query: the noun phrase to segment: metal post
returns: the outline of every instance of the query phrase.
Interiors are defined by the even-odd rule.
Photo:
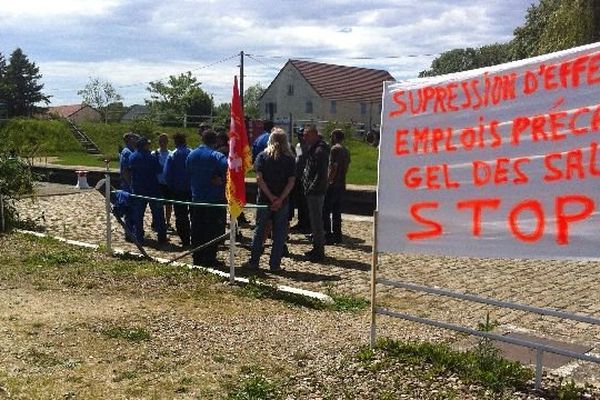
[[[230,282],[232,285],[235,281],[235,252],[236,226],[237,220],[230,215],[230,252],[229,256],[230,272]]]
[[[188,113],[184,114],[183,127],[186,128],[187,128],[187,114]]]
[[[106,219],[106,251],[108,255],[112,255],[112,239],[111,216],[111,204],[110,200],[111,196],[111,186],[109,168],[109,162],[106,161],[105,187],[105,197]]]
[[[535,390],[539,390],[541,386],[542,374],[543,367],[542,362],[543,350],[537,347],[536,352],[537,350],[536,357],[536,373],[535,386]]]
[[[373,216],[373,235],[372,253],[371,276],[371,310],[370,333],[370,348],[373,349],[376,343],[376,274],[378,261],[377,240],[377,226],[378,212],[379,211],[375,210]]]
[[[242,112],[243,114],[244,106],[244,51],[240,51],[240,78],[239,82],[240,86],[239,85],[240,97],[240,101]]]

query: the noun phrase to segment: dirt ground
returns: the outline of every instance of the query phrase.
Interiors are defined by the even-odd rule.
[[[600,282],[600,263],[576,261],[457,258],[399,254],[385,254],[380,256],[379,275],[384,278],[452,289],[536,306],[563,309],[600,318],[600,295],[597,289]],[[599,353],[600,327],[588,324],[528,313],[419,293],[378,285],[378,305],[421,316],[464,325],[473,328],[489,314],[498,323],[497,332],[518,332],[587,346],[591,353]],[[277,275],[266,273],[259,275],[259,280],[322,292],[332,291],[368,299],[370,292],[370,275],[372,222],[369,218],[344,216],[344,243],[326,248],[327,258],[322,265],[304,261],[301,255],[311,247],[305,235],[291,233],[289,241],[291,255],[283,261],[284,272]],[[105,222],[104,203],[101,195],[94,191],[78,191],[59,185],[47,185],[40,193],[50,195],[33,200],[23,199],[18,204],[21,216],[36,221],[51,234],[101,245],[105,243]],[[378,329],[397,337],[426,338],[433,331],[437,337],[453,337],[450,333],[411,324],[404,325],[400,331],[393,329],[399,322],[387,317],[378,317]],[[600,384],[600,369],[594,364],[573,362],[556,372],[595,384]],[[178,238],[172,233],[171,245],[166,248],[150,245],[147,250],[153,255],[169,259],[181,253]],[[134,246],[125,242],[120,228],[112,221],[113,247],[134,251]],[[236,265],[241,265],[249,256],[248,248],[240,247],[236,257]],[[366,341],[368,324],[363,321],[357,335]],[[252,233],[251,227],[244,227],[241,231],[247,245]],[[229,254],[224,246],[218,256],[226,262]],[[269,247],[262,260],[266,264]],[[406,332],[406,326],[415,328]]]

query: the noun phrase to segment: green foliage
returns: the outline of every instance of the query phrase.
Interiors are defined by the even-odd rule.
[[[17,225],[18,219],[18,214],[14,206],[14,202],[18,196],[30,194],[33,192],[33,185],[34,179],[28,166],[21,160],[4,156],[0,154],[0,195],[2,196],[3,206],[2,210],[5,224],[4,228],[9,229]],[[0,226],[0,230],[4,227]]]
[[[598,34],[600,26],[599,13],[600,9],[594,0],[542,0],[536,5],[531,5],[527,12],[525,24],[515,29],[514,38],[511,44],[514,59],[520,59],[565,49],[593,42],[599,39]]]
[[[496,43],[477,48],[455,49],[445,52],[431,62],[431,69],[419,72],[419,77],[433,76],[457,72],[495,65],[511,61],[510,45],[507,43]]]
[[[48,105],[49,101],[49,97],[43,94],[42,91],[44,85],[38,82],[42,76],[39,72],[39,68],[35,63],[30,61],[20,48],[16,48],[10,56],[8,64],[3,72],[0,71],[0,95],[4,96],[10,117],[21,116],[31,116],[37,109],[35,104],[42,102]]]
[[[0,152],[5,153],[14,150],[18,156],[26,158],[48,155],[56,155],[63,152],[74,151],[81,151],[81,146],[72,135],[66,122],[64,121],[50,121],[27,119],[11,119],[0,128]]]
[[[562,377],[557,390],[557,396],[556,396],[558,400],[580,400],[585,393],[585,388],[581,387],[578,387],[572,379],[564,383]]]
[[[445,371],[456,374],[463,380],[470,383],[477,383],[492,391],[499,393],[507,390],[520,389],[524,388],[533,375],[533,371],[517,362],[508,361],[496,355],[482,358],[481,354],[476,351],[459,352],[451,349],[448,345],[428,342],[403,342],[383,339],[378,342],[377,348],[385,353],[386,357],[417,365],[423,363],[427,363],[439,369],[441,373]]]
[[[256,119],[260,118],[259,100],[266,89],[259,83],[254,85],[247,88],[244,93],[244,115],[249,118]]]
[[[62,265],[74,263],[82,261],[84,259],[83,255],[79,252],[74,251],[64,249],[66,250],[60,250],[46,251],[30,255],[27,259],[26,262],[30,264],[53,265]]]
[[[150,93],[150,100],[146,100],[153,118],[158,117],[163,123],[167,122],[171,125],[176,125],[180,126],[183,122],[183,118],[184,114],[198,115],[210,115],[212,111],[213,105],[212,97],[205,92],[201,87],[201,83],[188,71],[177,76],[171,75],[166,83],[160,81],[150,82],[147,89]]]
[[[216,126],[220,126],[229,127],[230,121],[231,107],[230,103],[221,103],[215,108],[214,112],[213,125]]]
[[[229,400],[272,400],[281,399],[282,395],[278,383],[271,380],[265,377],[263,369],[259,367],[247,367],[242,369],[242,376],[237,384],[228,394],[226,398]]]
[[[454,49],[445,52],[432,61],[430,69],[420,72],[419,77],[440,75],[494,65],[514,60],[518,60],[556,51],[562,50],[594,42],[600,40],[600,2],[593,0],[540,0],[538,4],[533,4],[528,8],[524,24],[515,29],[513,39],[508,43],[493,44],[478,48]]]
[[[107,113],[109,104],[122,100],[122,96],[118,93],[111,83],[107,81],[103,81],[98,77],[90,77],[89,81],[84,88],[76,93],[82,97],[83,103],[97,109],[101,113],[104,120],[107,121]]]
[[[106,336],[113,339],[124,339],[133,342],[138,342],[150,340],[151,336],[149,332],[142,328],[126,328],[115,326],[102,330],[101,333]]]
[[[355,312],[363,310],[367,308],[371,303],[367,300],[362,298],[349,295],[342,294],[338,294],[328,291],[328,295],[333,299],[334,303],[332,307],[335,311],[351,312]]]

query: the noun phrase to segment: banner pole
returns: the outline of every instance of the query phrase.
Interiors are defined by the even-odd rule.
[[[106,176],[105,185],[105,197],[106,219],[106,252],[108,255],[112,255],[112,239],[111,216],[111,204],[110,200],[111,196],[111,184],[109,168],[109,163],[110,162],[106,161],[106,171],[105,178]]]
[[[371,275],[371,310],[370,333],[370,348],[373,349],[376,343],[376,284],[377,274],[376,274],[378,263],[377,234],[377,230],[378,212],[376,209],[373,214],[373,236],[372,252]]]
[[[229,253],[230,275],[230,282],[232,285],[235,281],[235,250],[236,228],[236,219],[230,215],[230,244],[229,248],[230,252]]]

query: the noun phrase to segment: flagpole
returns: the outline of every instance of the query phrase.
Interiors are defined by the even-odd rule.
[[[229,248],[230,254],[229,252],[230,275],[230,282],[232,285],[235,281],[235,259],[236,241],[235,243],[236,235],[236,224],[237,220],[230,214],[230,244]]]

